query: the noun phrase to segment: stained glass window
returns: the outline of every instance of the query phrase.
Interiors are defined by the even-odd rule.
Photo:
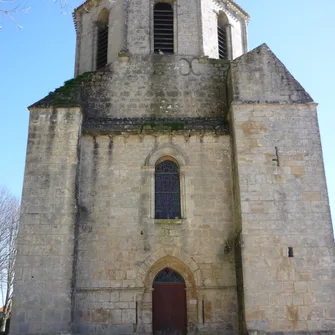
[[[166,160],[162,162],[157,164],[155,170],[155,219],[177,219],[181,218],[180,193],[180,187],[179,168],[177,164],[170,160]]]
[[[183,278],[180,274],[169,268],[166,268],[162,270],[155,276],[154,283],[184,283],[184,279]]]

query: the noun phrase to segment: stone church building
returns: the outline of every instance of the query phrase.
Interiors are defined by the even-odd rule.
[[[247,43],[248,14],[232,0],[88,0],[73,12],[77,36],[74,78],[30,107],[30,120],[14,291],[15,295],[10,335],[102,334],[222,334],[226,335],[335,334],[335,251],[315,102],[265,44],[248,52]]]

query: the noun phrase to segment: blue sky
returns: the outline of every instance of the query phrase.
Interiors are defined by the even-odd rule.
[[[5,185],[16,195],[20,197],[22,187],[29,113],[26,107],[40,99],[56,88],[62,85],[64,81],[73,77],[75,42],[75,33],[71,13],[61,15],[60,5],[49,0],[31,0],[29,4],[31,8],[27,13],[15,16],[24,29],[19,29],[17,25],[8,19],[0,16],[0,25],[4,26],[0,34],[0,59],[1,69],[0,92],[0,155],[1,159],[0,170],[0,185]],[[249,50],[265,42],[294,76],[319,104],[318,113],[331,208],[335,216],[335,159],[334,155],[335,137],[335,116],[333,99],[335,95],[335,68],[334,64],[335,52],[335,29],[333,25],[333,17],[335,10],[335,0],[280,0],[237,0],[235,1],[251,15],[249,27]],[[80,4],[80,0],[69,0],[74,7]]]

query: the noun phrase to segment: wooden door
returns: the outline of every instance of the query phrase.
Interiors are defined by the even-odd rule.
[[[153,331],[154,335],[185,335],[187,331],[186,291],[184,281],[180,282],[154,282],[153,287]]]

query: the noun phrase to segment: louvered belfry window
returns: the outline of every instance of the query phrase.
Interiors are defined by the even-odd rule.
[[[218,25],[218,41],[219,55],[219,59],[228,59],[227,42],[227,38],[226,31],[225,27],[220,27],[222,26]]]
[[[97,69],[101,68],[107,64],[108,46],[108,26],[107,24],[99,23],[98,26],[98,30],[97,51]]]
[[[155,168],[155,219],[181,219],[180,193],[180,182],[179,169],[178,165],[174,162],[170,160],[165,160],[162,162],[157,164]]]
[[[156,3],[154,7],[154,53],[163,54],[173,54],[174,50],[174,38],[173,25],[174,27],[173,18],[173,9],[171,5],[167,3]]]

